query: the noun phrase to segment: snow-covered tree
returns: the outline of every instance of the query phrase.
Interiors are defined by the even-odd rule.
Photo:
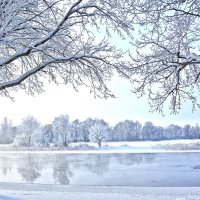
[[[18,133],[15,139],[15,143],[16,145],[20,145],[29,147],[35,144],[34,143],[34,142],[37,137],[37,131],[40,125],[40,123],[32,116],[28,116],[22,120],[22,124],[18,127]]]
[[[71,124],[72,132],[71,134],[73,143],[74,142],[77,142],[83,140],[82,136],[81,135],[81,124],[79,120],[78,119],[74,120]]]
[[[150,122],[145,122],[144,126],[142,128],[142,132],[143,140],[151,140],[153,136],[154,135],[156,130],[155,131],[155,127],[152,122],[148,121]]]
[[[200,139],[200,125],[197,123],[194,128],[193,131],[194,138],[199,139]]]
[[[106,138],[108,133],[108,126],[104,124],[99,121],[100,122],[96,122],[89,130],[89,134],[90,132],[89,137],[90,141],[93,142],[97,143],[100,148],[101,146],[102,140],[103,142]]]
[[[123,77],[130,78],[129,72],[130,64],[123,60],[124,54],[121,50],[108,41],[112,33],[122,38],[131,37],[133,26],[131,14],[132,12],[132,0],[124,0],[120,1],[110,0],[57,0],[1,0],[0,6],[0,89],[3,94],[8,96],[11,89],[15,86],[18,86],[13,89],[24,89],[27,93],[42,92],[44,79],[56,82],[60,81],[65,84],[70,83],[75,88],[81,85],[87,85],[94,94],[100,96],[107,97],[112,95],[105,82],[112,77],[114,71]]]
[[[69,121],[69,117],[66,115],[60,115],[60,116],[55,118],[52,124],[53,140],[53,141],[56,146],[60,146],[67,147],[70,142],[72,141],[71,132],[72,132],[71,127]]]
[[[112,136],[115,141],[128,141],[139,140],[139,138],[141,131],[141,125],[138,121],[134,122],[131,120],[126,120],[122,122],[120,122],[117,124],[115,126],[112,134],[114,135]]]
[[[184,137],[189,139],[192,138],[192,126],[188,124],[186,124],[183,129],[183,133]]]
[[[116,124],[113,129],[112,133],[113,137],[112,135],[113,141],[125,141],[126,140],[124,132],[124,129],[123,122],[120,122]]]
[[[135,137],[136,140],[141,140],[142,135],[141,137],[142,126],[140,122],[139,121],[135,121],[134,130],[136,139]]]
[[[153,133],[151,136],[151,140],[162,140],[163,138],[164,132],[164,128],[160,126],[154,126]]]
[[[13,140],[13,135],[14,131],[12,125],[12,121],[7,119],[6,116],[3,120],[2,124],[1,122],[0,135],[0,143],[11,143]]]
[[[52,127],[49,123],[48,125],[43,126],[37,129],[37,133],[36,131],[34,139],[34,143],[36,146],[49,147],[50,145],[51,142],[52,144],[53,138]]]
[[[137,1],[133,1],[132,12],[136,12],[134,23],[138,29],[137,40],[133,41],[134,48],[138,50],[133,53],[133,72],[135,76],[134,84],[135,90],[133,91],[139,95],[143,95],[147,94],[149,99],[152,110],[162,111],[164,104],[168,105],[172,112],[176,112],[181,108],[181,104],[186,101],[190,101],[193,105],[193,108],[199,107],[199,98],[198,96],[200,88],[200,49],[199,45],[200,39],[200,30],[199,26],[200,14],[200,1],[194,0],[167,0],[163,1],[153,0],[139,0]]]
[[[84,142],[89,142],[89,129],[95,124],[96,120],[94,119],[89,118],[85,120],[81,123],[81,137],[82,137]]]
[[[165,128],[164,137],[167,139],[180,139],[184,138],[183,134],[182,127],[181,127],[177,125],[172,124],[170,125]]]

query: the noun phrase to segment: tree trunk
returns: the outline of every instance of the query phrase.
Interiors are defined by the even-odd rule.
[[[98,141],[98,146],[101,147],[101,140]]]

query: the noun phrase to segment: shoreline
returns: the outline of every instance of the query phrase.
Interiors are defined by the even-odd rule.
[[[18,150],[0,150],[0,154],[6,154],[4,153],[11,154],[136,154],[161,153],[200,153],[200,150],[50,150],[52,151],[46,150],[22,150],[24,151]]]
[[[152,141],[143,141],[121,142],[103,142],[101,147],[94,143],[86,142],[70,143],[68,147],[59,147],[51,146],[47,147],[35,146],[26,147],[18,146],[11,144],[4,145],[0,145],[0,153],[38,153],[43,154],[47,153],[77,154],[94,154],[125,153],[195,153],[200,152],[200,139],[190,140],[184,139],[182,140],[174,140]]]

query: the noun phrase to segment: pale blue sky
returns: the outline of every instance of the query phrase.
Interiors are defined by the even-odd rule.
[[[28,95],[21,92],[19,92],[12,95],[15,96],[15,103],[10,100],[11,99],[0,97],[0,120],[6,116],[14,121],[14,124],[19,124],[22,118],[28,115],[34,115],[42,124],[51,123],[54,118],[55,117],[61,114],[68,114],[72,120],[78,118],[82,121],[88,117],[96,118],[95,117],[106,119],[112,126],[113,125],[120,121],[127,119],[134,120],[132,121],[138,120],[143,123],[146,121],[152,121],[156,125],[160,125],[165,126],[172,123],[183,125],[187,123],[194,125],[199,122],[200,110],[192,114],[191,105],[185,104],[180,114],[178,115],[169,115],[167,110],[166,112],[166,116],[164,117],[157,113],[149,113],[150,108],[148,104],[147,98],[138,99],[131,91],[131,84],[124,80],[116,78],[110,83],[111,88],[118,98],[112,99],[96,99],[89,93],[89,89],[84,88],[80,88],[79,92],[74,91],[70,86],[56,86],[52,84],[47,86],[45,92],[34,97]]]

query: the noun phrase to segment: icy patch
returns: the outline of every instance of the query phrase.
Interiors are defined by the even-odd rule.
[[[114,186],[110,187],[106,186],[87,186],[83,187],[77,186],[61,186],[45,185],[43,186],[35,184],[26,184],[20,185],[16,184],[2,191],[2,187],[0,191],[1,192],[5,193],[12,195],[16,195],[19,197],[25,198],[29,200],[89,200],[147,200],[200,200],[200,188],[196,187],[195,188],[185,187],[125,187],[118,187]],[[19,199],[14,199],[3,199],[6,200],[21,200]]]
[[[23,199],[9,196],[0,195],[0,200],[25,200]]]

